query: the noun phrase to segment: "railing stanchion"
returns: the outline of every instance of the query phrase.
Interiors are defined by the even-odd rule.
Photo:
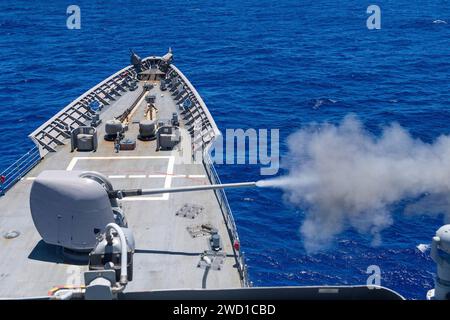
[[[12,186],[23,178],[41,159],[38,148],[35,146],[7,168],[0,174],[1,181],[0,188],[0,196],[3,196]]]

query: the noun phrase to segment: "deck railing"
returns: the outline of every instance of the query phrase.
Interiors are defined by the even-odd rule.
[[[0,196],[5,194],[6,191],[10,189],[13,185],[26,175],[31,169],[35,167],[37,163],[41,160],[39,149],[35,146],[7,168],[2,172],[0,174],[1,179],[0,184]]]
[[[214,190],[225,219],[226,226],[231,237],[234,245],[234,242],[238,242],[240,246],[239,235],[238,237],[237,229],[234,218],[225,193],[224,189],[218,189]],[[203,163],[207,174],[210,180],[214,184],[221,184],[221,181],[217,172],[212,162],[210,154],[210,143],[205,149],[203,156]],[[239,248],[238,250],[234,249],[236,253],[238,262],[238,266],[239,272],[241,276],[241,280],[244,287],[248,287],[251,286],[248,277],[248,273],[247,266],[245,262],[244,254]]]
[[[194,133],[194,138],[192,141],[192,149],[194,152],[194,157],[198,149],[203,151],[202,161],[207,174],[211,182],[215,184],[221,184],[221,181],[211,160],[210,149],[213,142],[216,137],[221,134],[214,120],[204,102],[194,87],[181,71],[171,64],[171,73],[175,73],[175,76],[178,77],[178,84],[182,85],[185,91],[182,97],[190,99],[193,105],[192,108],[197,114],[197,119],[201,119],[200,138],[197,139]],[[235,242],[240,243],[234,218],[225,193],[224,189],[216,189],[214,191],[224,217],[227,229],[230,237],[233,243],[233,248]],[[236,255],[238,270],[240,274],[242,285],[246,287],[252,286],[248,279],[247,267],[245,263],[244,253],[239,249],[234,248]],[[191,114],[191,118],[185,118],[185,120],[195,122],[196,118]],[[181,103],[183,98],[178,102]]]

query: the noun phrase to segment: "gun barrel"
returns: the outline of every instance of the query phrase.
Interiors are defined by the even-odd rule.
[[[171,193],[184,192],[197,191],[212,190],[228,188],[233,188],[252,187],[256,186],[256,182],[245,182],[241,183],[231,183],[223,184],[203,185],[191,186],[168,188],[142,189],[122,190],[112,192],[114,195],[118,195],[120,193],[121,197],[123,197],[158,194]]]

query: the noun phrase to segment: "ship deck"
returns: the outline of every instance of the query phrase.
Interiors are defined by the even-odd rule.
[[[141,82],[137,90],[125,93],[101,113],[102,122],[98,127],[98,148],[96,152],[70,152],[70,142],[58,148],[57,152],[50,152],[27,175],[0,198],[0,236],[11,230],[19,231],[20,235],[13,239],[0,238],[0,298],[26,297],[47,295],[48,290],[58,286],[84,285],[83,272],[87,270],[87,264],[73,264],[64,257],[61,248],[44,243],[34,226],[30,212],[29,195],[33,179],[44,170],[81,170],[98,171],[109,177],[115,188],[155,188],[210,184],[204,164],[189,164],[177,163],[182,156],[182,150],[156,151],[156,141],[141,141],[137,139],[139,122],[144,113],[145,100],[141,98],[125,136],[136,140],[136,150],[115,152],[113,142],[103,140],[105,121],[119,115],[138,98],[143,89]],[[214,191],[203,191],[150,196],[123,199],[122,204],[129,226],[133,230],[136,242],[134,261],[133,281],[128,284],[126,291],[148,291],[157,289],[226,288],[241,287],[241,281],[234,250],[225,222],[224,216]],[[227,255],[221,270],[205,269],[197,266],[202,252],[209,249],[208,236],[191,237],[186,227],[201,225],[207,222],[217,228],[222,239],[223,252]],[[156,85],[149,91],[156,96],[155,104],[158,110],[158,119],[170,119],[173,112],[178,112],[176,103],[169,91],[161,91],[157,82],[153,81]],[[196,204],[204,207],[204,211],[194,219],[176,216],[175,212],[186,204]]]

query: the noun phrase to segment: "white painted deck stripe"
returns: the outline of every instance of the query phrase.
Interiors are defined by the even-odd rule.
[[[169,162],[167,170],[167,176],[165,180],[164,188],[170,188],[171,186],[172,180],[172,176],[174,171],[175,157],[173,156],[170,157]],[[164,199],[167,200],[169,199],[169,193],[166,193],[162,195]]]
[[[132,179],[141,178],[145,178],[148,176],[146,175],[128,175],[128,178]]]
[[[164,188],[170,188],[171,186],[172,181],[175,162],[175,157],[173,156],[167,156],[169,157],[164,157],[169,159],[168,163],[167,170],[165,177]],[[123,201],[147,201],[164,200],[168,200],[169,198],[169,193],[165,193],[161,195],[163,196],[151,197],[128,197],[121,200]]]
[[[188,178],[206,178],[206,175],[188,175]]]
[[[174,175],[175,156],[118,156],[116,157],[74,157],[70,162],[66,170],[69,171],[73,170],[78,160],[118,160],[159,159],[168,159],[168,163],[166,175],[128,175],[128,178],[134,179],[141,178],[165,178],[164,188],[170,188],[172,183],[172,178],[205,178],[205,175]],[[170,196],[170,193],[165,193],[161,196],[155,197],[131,197],[122,199],[122,201],[147,201],[164,200],[168,200]],[[109,178],[126,178],[126,175],[110,175]]]
[[[175,158],[172,156],[115,156],[111,157],[76,157],[72,158],[66,170],[69,171],[73,170],[76,164],[79,160],[129,160],[150,159],[167,159],[171,160],[169,159]]]
[[[75,157],[73,158],[72,158],[67,168],[65,169],[68,171],[72,171],[72,170],[75,166],[78,160],[78,159],[79,158]]]

